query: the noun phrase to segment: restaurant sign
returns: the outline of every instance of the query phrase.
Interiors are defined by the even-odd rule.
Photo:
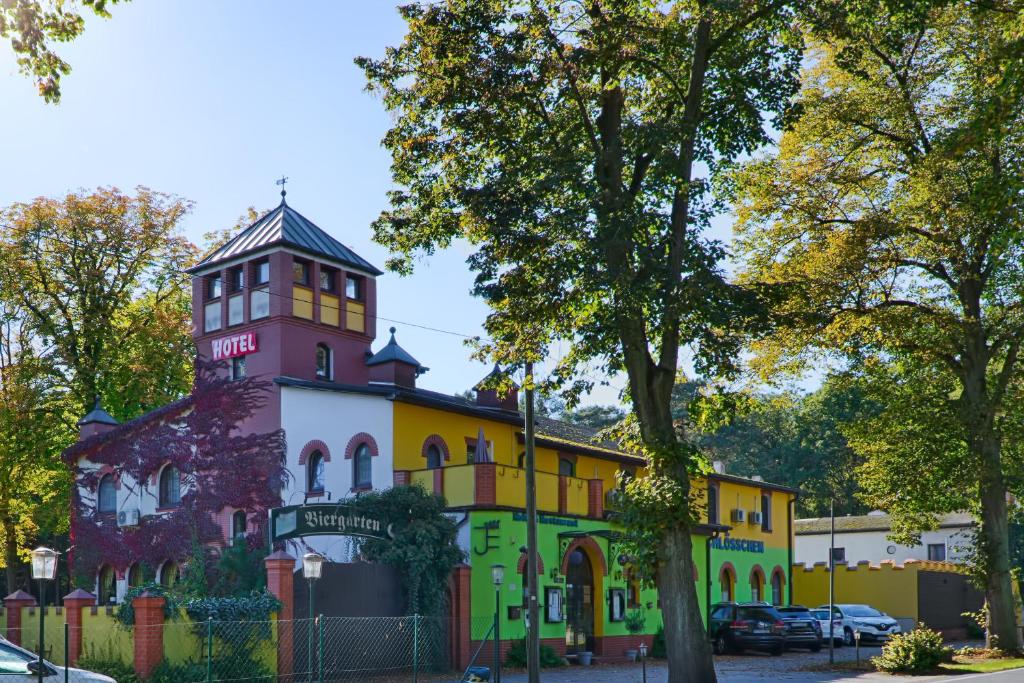
[[[723,538],[717,537],[711,540],[711,548],[718,550],[731,550],[743,552],[762,553],[766,552],[764,542],[747,539],[737,538]]]
[[[386,539],[393,538],[392,526],[384,520],[364,515],[355,511],[351,506],[343,503],[320,503],[314,504],[296,505],[270,509],[271,541],[278,541],[308,536],[327,535],[342,535]]]
[[[255,332],[246,332],[212,340],[212,356],[214,361],[224,360],[258,351],[257,338]]]

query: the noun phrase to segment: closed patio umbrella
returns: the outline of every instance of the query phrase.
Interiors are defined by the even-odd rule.
[[[479,427],[474,456],[474,463],[486,463],[491,462],[491,458],[487,448],[487,444],[484,435],[483,427]]]

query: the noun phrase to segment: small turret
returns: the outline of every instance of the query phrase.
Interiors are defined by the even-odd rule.
[[[389,342],[379,351],[367,360],[366,364],[369,368],[369,383],[384,384],[391,384],[408,388],[415,388],[416,378],[430,369],[421,364],[398,344],[395,337],[396,327],[390,327],[391,336]]]
[[[496,362],[491,372],[480,381],[475,387],[477,404],[481,406],[498,408],[510,411],[519,411],[518,393],[519,386],[512,381],[510,387],[503,391],[498,388],[502,384],[509,381],[507,375]]]
[[[79,440],[83,440],[95,435],[109,431],[121,423],[115,419],[101,407],[100,397],[96,395],[93,409],[86,415],[78,421],[79,430]]]

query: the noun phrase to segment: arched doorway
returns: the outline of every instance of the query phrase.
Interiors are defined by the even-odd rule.
[[[595,586],[593,566],[586,552],[579,547],[569,551],[566,579],[566,649],[569,654],[585,651],[592,651],[595,621]]]

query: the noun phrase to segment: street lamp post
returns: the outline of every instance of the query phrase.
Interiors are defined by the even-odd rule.
[[[494,683],[500,683],[501,679],[501,675],[500,668],[501,664],[500,655],[500,591],[503,583],[505,566],[501,564],[496,564],[491,567],[492,575],[492,581],[495,587],[495,605],[494,628],[494,653],[493,657],[494,671]]]
[[[37,674],[39,683],[43,682],[46,667],[43,660],[44,646],[45,587],[45,582],[55,580],[57,563],[59,553],[49,548],[41,547],[31,551],[31,563],[32,577],[39,582],[40,602],[38,656],[38,665]]]
[[[646,643],[642,642],[639,647],[639,651],[641,659],[642,665],[642,677],[643,683],[647,683],[646,670],[646,658],[648,649]]]
[[[308,581],[308,615],[310,620],[307,632],[307,664],[309,668],[308,680],[312,681],[313,675],[313,655],[312,648],[314,609],[314,582],[321,578],[323,564],[326,558],[315,552],[309,552],[303,556],[303,575]]]

